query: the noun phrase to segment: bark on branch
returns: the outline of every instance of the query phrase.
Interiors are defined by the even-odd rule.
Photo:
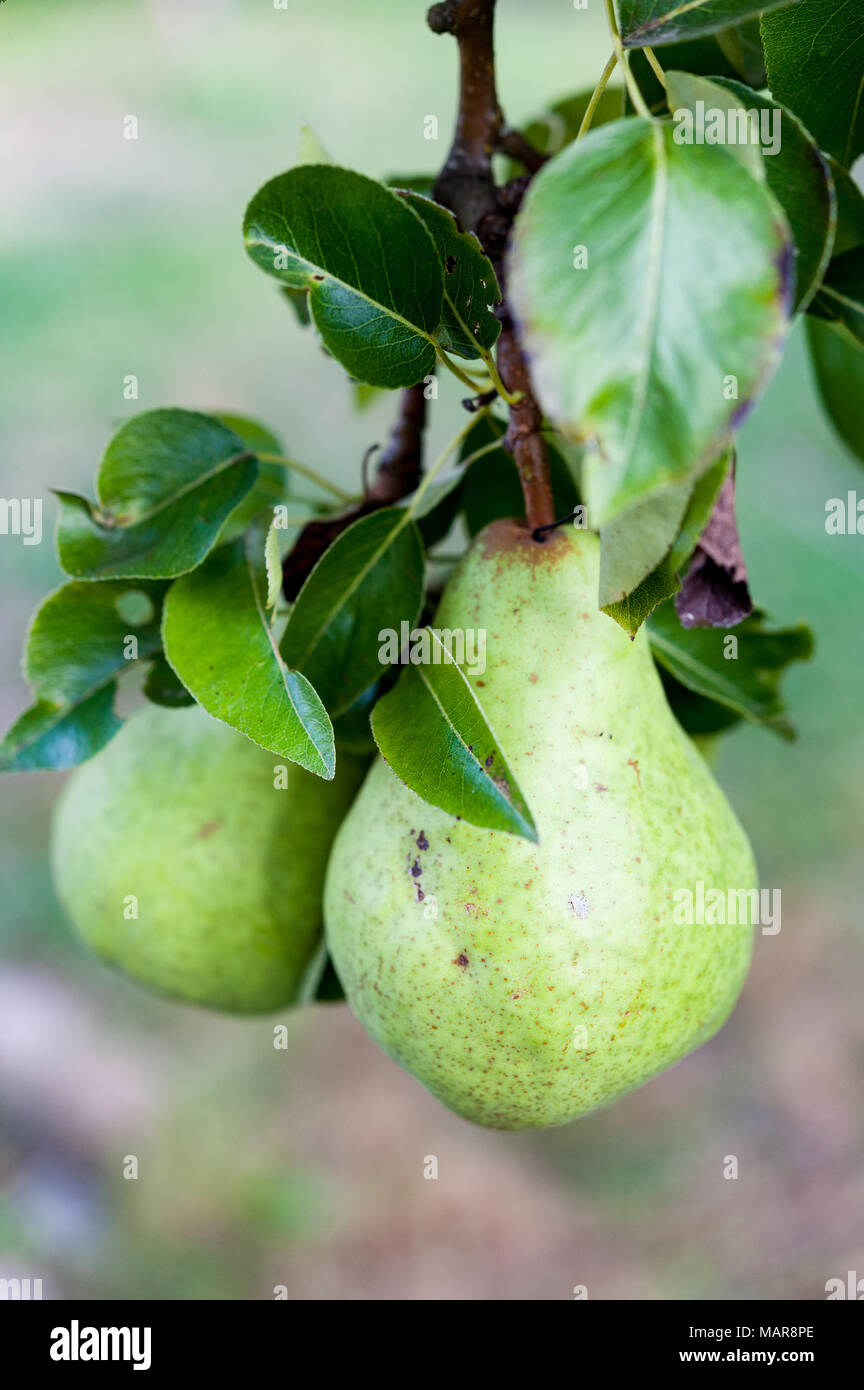
[[[511,409],[505,446],[512,452],[522,485],[528,526],[532,531],[555,521],[547,448],[541,431],[542,414],[533,395],[529,374],[507,306],[504,255],[512,223],[530,177],[530,146],[519,137],[519,157],[529,169],[529,175],[497,189],[492,172],[492,152],[507,142],[513,149],[513,132],[507,131],[497,96],[494,59],[494,24],[495,0],[450,0],[432,7],[426,18],[434,32],[452,34],[458,41],[460,56],[459,110],[453,144],[433,191],[435,199],[452,210],[463,229],[474,231],[492,261],[503,294],[498,359],[502,378],[509,391],[522,391],[523,399]]]

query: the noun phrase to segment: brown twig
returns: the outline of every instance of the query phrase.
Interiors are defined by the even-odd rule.
[[[402,391],[399,414],[392,428],[388,444],[379,460],[374,480],[366,495],[366,501],[372,500],[383,506],[391,505],[415,490],[421,478],[423,436],[425,427],[427,402],[425,384],[421,383]]]
[[[535,173],[548,161],[548,156],[541,153],[534,146],[520,131],[507,127],[502,127],[499,132],[496,144],[497,151],[522,164],[529,174]]]
[[[460,85],[459,110],[453,144],[433,191],[435,198],[454,213],[463,229],[474,231],[492,261],[505,299],[499,311],[503,327],[498,344],[498,368],[509,391],[522,393],[522,400],[510,409],[510,421],[504,445],[512,452],[522,485],[528,526],[532,531],[549,525],[555,518],[547,448],[541,431],[543,415],[533,395],[530,377],[506,303],[504,256],[510,229],[531,174],[497,189],[492,172],[492,153],[508,135],[496,91],[494,57],[494,0],[450,0],[432,7],[427,17],[433,32],[452,34],[458,41],[460,56]],[[524,162],[525,148],[519,156]]]

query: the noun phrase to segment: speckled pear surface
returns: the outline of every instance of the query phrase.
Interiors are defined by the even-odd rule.
[[[59,897],[81,935],[98,954],[139,981],[182,999],[240,1013],[277,1009],[298,1001],[321,939],[323,881],[330,842],[358,784],[365,762],[341,757],[337,777],[329,784],[265,751],[195,707],[173,710],[152,706],[133,716],[102,752],[74,772],[64,790],[54,820],[53,871]],[[287,766],[284,788],[275,786],[277,766]]]
[[[540,843],[474,827],[425,804],[378,759],[337,836],[328,870],[325,901],[328,946],[352,1008],[376,1042],[454,1111],[478,1123],[503,1130],[563,1124],[633,1089],[707,1040],[728,1018],[744,979],[751,954],[752,927],[676,924],[677,890],[755,888],[755,868],[749,844],[719,786],[668,708],[643,629],[634,642],[597,607],[599,543],[590,532],[563,529],[539,546],[517,522],[496,522],[480,534],[445,592],[435,623],[440,628],[486,628],[487,671],[470,679],[535,818]]]

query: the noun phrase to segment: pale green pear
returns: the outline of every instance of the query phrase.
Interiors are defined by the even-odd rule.
[[[340,756],[336,778],[328,783],[264,750],[194,706],[178,710],[152,706],[134,715],[101,753],[73,773],[60,799],[54,822],[53,871],[59,897],[82,937],[99,955],[139,981],[185,1000],[241,1014],[273,1010],[298,1002],[311,986],[321,948],[322,894],[326,862],[334,834],[359,783],[366,760]]]
[[[487,646],[485,673],[469,678],[536,822],[540,843],[470,825],[419,800],[379,758],[337,835],[327,874],[325,912],[328,947],[352,1009],[378,1044],[454,1111],[480,1124],[504,1130],[563,1124],[633,1089],[704,1042],[723,1024],[737,999],[752,952],[752,903],[736,898],[737,925],[699,925],[699,890],[754,890],[756,869],[747,839],[709,769],[669,710],[643,629],[634,642],[597,607],[599,544],[594,534],[569,528],[537,544],[519,522],[495,522],[479,535],[448,587],[435,621],[438,629],[484,629]]]

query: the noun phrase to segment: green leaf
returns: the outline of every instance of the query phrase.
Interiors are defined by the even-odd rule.
[[[841,437],[860,460],[864,461],[864,348],[840,327],[812,317],[807,319],[808,340],[819,391],[828,416]]]
[[[281,440],[268,427],[249,417],[231,413],[213,412],[213,418],[217,420],[241,440],[245,448],[256,455],[264,453],[283,455],[285,451]],[[277,466],[271,465],[275,470],[275,477],[284,479],[284,471]],[[265,465],[261,465],[261,476],[265,476]]]
[[[837,256],[864,244],[864,197],[858,185],[849,173],[829,155],[827,161],[835,189],[837,205],[837,224],[833,251],[833,255]]]
[[[195,703],[194,698],[186,689],[166,661],[164,655],[160,653],[154,659],[142,687],[142,693],[153,703],[170,708],[186,707]]]
[[[837,202],[828,164],[809,133],[792,112],[738,82],[722,80],[717,84],[736,97],[744,108],[758,113],[779,111],[778,149],[764,157],[763,164],[769,187],[786,214],[798,253],[796,265],[796,309],[802,311],[807,307],[821,280],[834,249],[837,212]]]
[[[372,716],[373,733],[383,757],[406,785],[426,802],[480,827],[511,832],[536,842],[537,836],[534,820],[472,688],[434,629],[427,629],[430,660],[423,664],[407,666],[394,690],[377,703]]]
[[[303,675],[287,667],[279,655],[265,610],[266,578],[263,564],[252,550],[261,537],[253,531],[246,538],[217,549],[199,569],[177,581],[169,591],[164,606],[163,637],[165,655],[181,682],[209,714],[245,734],[253,742],[329,780],[335,771],[335,749],[332,725],[318,695]]]
[[[326,348],[357,380],[389,388],[413,386],[430,373],[436,358],[434,335],[441,320],[443,300],[442,274],[435,246],[424,226],[400,197],[375,181],[339,167],[318,165],[295,168],[267,183],[251,200],[244,223],[247,250],[256,264],[291,288],[308,290],[311,314]]]
[[[824,151],[834,156],[847,169],[864,149],[864,104],[861,97],[864,86],[864,8],[855,0],[807,0],[791,8],[763,16],[762,27],[768,82],[773,97],[794,111]]]
[[[686,507],[672,542],[651,572],[619,600],[599,605],[632,637],[660,603],[676,594],[681,586],[680,576],[687,565],[710,516],[725,479],[731,459],[731,452],[727,451],[695,484],[687,484]],[[603,547],[609,547],[609,536],[601,532],[601,601],[604,593],[604,557],[607,568],[606,583],[615,565],[620,565],[630,543],[641,545],[643,557],[648,553],[648,544],[644,531],[659,520],[657,515],[641,517],[641,533],[628,540],[627,513],[618,533],[615,529],[619,523],[611,523],[613,556],[605,559]],[[657,544],[667,535],[671,515],[667,515],[665,533],[661,526],[657,532]],[[640,523],[636,514],[652,506],[647,503],[634,510],[634,522]],[[674,514],[681,499],[677,497],[669,513]]]
[[[523,516],[525,509],[524,496],[516,467],[512,456],[502,448],[483,456],[470,465],[464,477],[459,504],[470,536],[475,536],[490,522],[502,517]],[[567,506],[560,508],[560,515],[566,514]],[[468,437],[474,442],[477,430]],[[473,447],[480,447],[484,441],[480,440]]]
[[[696,471],[718,455],[729,434],[774,369],[788,325],[790,241],[784,217],[770,193],[720,146],[676,145],[672,128],[635,118],[604,126],[551,160],[534,179],[516,224],[509,285],[538,396],[548,416],[568,438],[595,441],[583,462],[581,486],[593,526],[603,526],[636,501]],[[574,269],[574,246],[587,248],[588,268]]]
[[[490,350],[500,334],[501,326],[491,307],[501,302],[501,294],[493,267],[473,233],[461,233],[453,215],[446,209],[416,193],[399,191],[401,196],[423,223],[437,248],[444,284],[444,315],[436,335],[442,348],[464,358],[475,358],[480,355],[479,347]]]
[[[657,666],[667,700],[677,720],[692,738],[709,737],[725,732],[741,722],[742,716],[729,708],[690,690],[681,684],[662,666]]]
[[[343,712],[382,672],[380,631],[389,629],[399,633],[402,621],[412,626],[419,614],[423,596],[424,554],[418,530],[405,508],[384,508],[356,521],[330,545],[307,578],[290,613],[280,648],[285,661],[305,673],[333,716]]]
[[[0,745],[0,771],[32,771],[69,769],[87,760],[103,748],[120,728],[122,721],[114,714],[113,703],[115,691],[113,683],[98,690],[87,700],[73,706],[60,706],[41,700],[22,714],[9,730]]]
[[[669,111],[680,128],[682,139],[687,130],[684,120],[689,112],[692,118],[701,102],[704,114],[715,111],[723,113],[722,119],[718,122],[723,139],[716,141],[705,136],[713,134],[710,123],[707,130],[697,125],[697,143],[721,143],[734,157],[738,158],[759,182],[766,182],[766,173],[759,144],[750,140],[751,132],[748,120],[742,118],[740,114],[755,108],[754,94],[744,86],[745,97],[743,101],[734,89],[741,84],[719,84],[706,78],[675,70],[667,72],[667,94]],[[724,137],[731,131],[737,138],[730,141]],[[691,120],[691,135],[695,122]],[[758,137],[758,113],[756,119]]]
[[[799,0],[617,0],[621,34],[625,47],[654,47],[717,31],[766,11],[785,5],[796,5]]]
[[[678,571],[665,559],[629,594],[622,600],[602,605],[602,611],[615,620],[632,639],[649,616],[661,604],[680,590],[681,584]]]
[[[25,676],[39,697],[61,705],[82,701],[134,664],[153,655],[160,648],[159,609],[165,584],[114,582],[97,585],[84,582],[67,583],[46,598],[35,614],[28,636],[24,664]]]
[[[259,460],[257,480],[254,487],[233,511],[220,532],[219,543],[232,540],[243,534],[255,519],[281,501],[285,500],[290,491],[290,472],[278,464]],[[269,429],[258,422],[243,416],[214,412],[214,417],[239,437],[247,449],[256,454],[271,454],[284,455],[285,451],[281,441]]]
[[[613,605],[621,604],[648,577],[668,554],[682,524],[694,487],[694,479],[688,477],[680,482],[659,491],[646,500],[628,509],[600,530],[601,554],[598,605],[606,611]]]
[[[170,578],[197,567],[213,546],[227,517],[255,485],[259,465],[238,435],[214,418],[190,411],[170,409],[150,411],[127,421],[109,443],[97,474],[97,504],[69,492],[58,492],[62,507],[57,534],[58,555],[63,569],[72,576],[85,579],[140,578]]]
[[[762,43],[759,17],[756,17],[717,32],[714,38],[722,52],[740,78],[750,88],[762,88],[765,84],[766,78],[764,53]]]
[[[165,585],[112,582],[98,585],[72,581],[48,596],[35,613],[28,635],[23,670],[37,697],[37,705],[19,718],[0,745],[0,770],[26,770],[70,767],[99,750],[122,725],[112,711],[117,677],[138,661],[148,659],[160,649],[159,608]]]
[[[666,603],[650,618],[648,630],[654,657],[676,680],[693,692],[716,702],[755,723],[761,724],[786,738],[794,737],[794,731],[786,718],[778,682],[790,662],[810,659],[813,649],[813,637],[805,624],[778,630],[767,630],[765,615],[757,612],[736,627],[734,633],[711,628],[683,629],[672,604]]]
[[[864,343],[864,246],[859,246],[832,259],[821,285],[811,304],[811,312],[818,317],[826,319],[843,326],[858,342]]]
[[[372,736],[370,720],[371,712],[381,692],[381,681],[376,681],[354,701],[345,712],[333,720],[333,724],[337,750],[359,755],[375,753],[375,744]]]

